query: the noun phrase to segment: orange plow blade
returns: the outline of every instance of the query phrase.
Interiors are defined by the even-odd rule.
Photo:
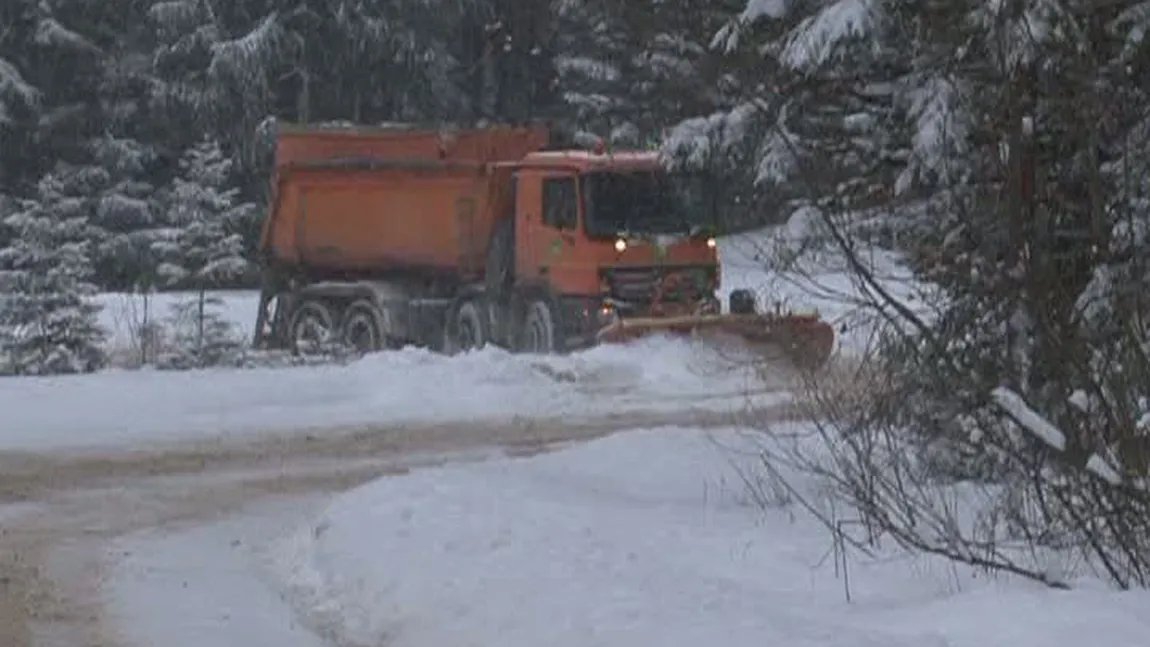
[[[769,357],[783,359],[798,368],[817,369],[827,362],[833,350],[835,335],[833,326],[815,315],[785,314],[706,314],[663,317],[647,317],[622,319],[607,325],[597,333],[599,343],[623,343],[654,334],[733,338]]]

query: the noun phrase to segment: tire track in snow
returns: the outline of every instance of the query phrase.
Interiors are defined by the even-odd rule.
[[[338,493],[379,477],[430,465],[486,458],[492,450],[515,455],[541,453],[571,442],[583,442],[631,428],[666,426],[713,427],[796,417],[798,410],[787,403],[757,409],[721,413],[703,410],[605,415],[573,422],[559,419],[514,419],[498,422],[411,425],[383,428],[352,428],[185,443],[147,449],[0,453],[0,501],[34,502],[35,508],[0,524],[0,644],[6,647],[130,647],[101,601],[101,585],[116,557],[106,553],[118,539],[145,530],[166,531],[199,526],[242,512],[245,506],[273,498]]]
[[[239,437],[174,443],[149,448],[76,450],[45,452],[0,452],[0,503],[34,500],[49,491],[95,486],[127,478],[200,473],[222,470],[265,467],[279,461],[309,458],[385,458],[418,453],[438,453],[497,446],[513,453],[540,451],[555,443],[590,440],[626,428],[673,426],[715,428],[743,423],[792,419],[800,415],[799,407],[786,402],[757,408],[725,412],[699,409],[682,411],[611,414],[577,420],[517,418],[500,421],[414,424],[383,427],[349,427],[292,433],[246,435]]]

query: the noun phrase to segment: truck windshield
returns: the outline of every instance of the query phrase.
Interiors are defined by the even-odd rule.
[[[715,225],[713,203],[706,189],[707,185],[701,176],[648,171],[630,172],[592,172],[582,176],[586,233],[593,238],[613,238],[621,234],[685,234],[713,229]]]

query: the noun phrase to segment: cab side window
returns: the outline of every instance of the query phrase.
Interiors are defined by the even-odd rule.
[[[558,229],[577,229],[577,199],[576,184],[573,177],[564,177],[562,178],[544,178],[543,183],[543,222],[548,226]]]

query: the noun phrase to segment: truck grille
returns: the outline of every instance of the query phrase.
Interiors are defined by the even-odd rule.
[[[619,300],[638,305],[650,304],[658,287],[669,275],[680,274],[682,279],[678,284],[681,289],[665,291],[663,300],[669,302],[694,302],[709,293],[709,287],[712,283],[714,270],[706,267],[648,267],[620,267],[604,269],[603,274],[609,287],[611,297]]]

